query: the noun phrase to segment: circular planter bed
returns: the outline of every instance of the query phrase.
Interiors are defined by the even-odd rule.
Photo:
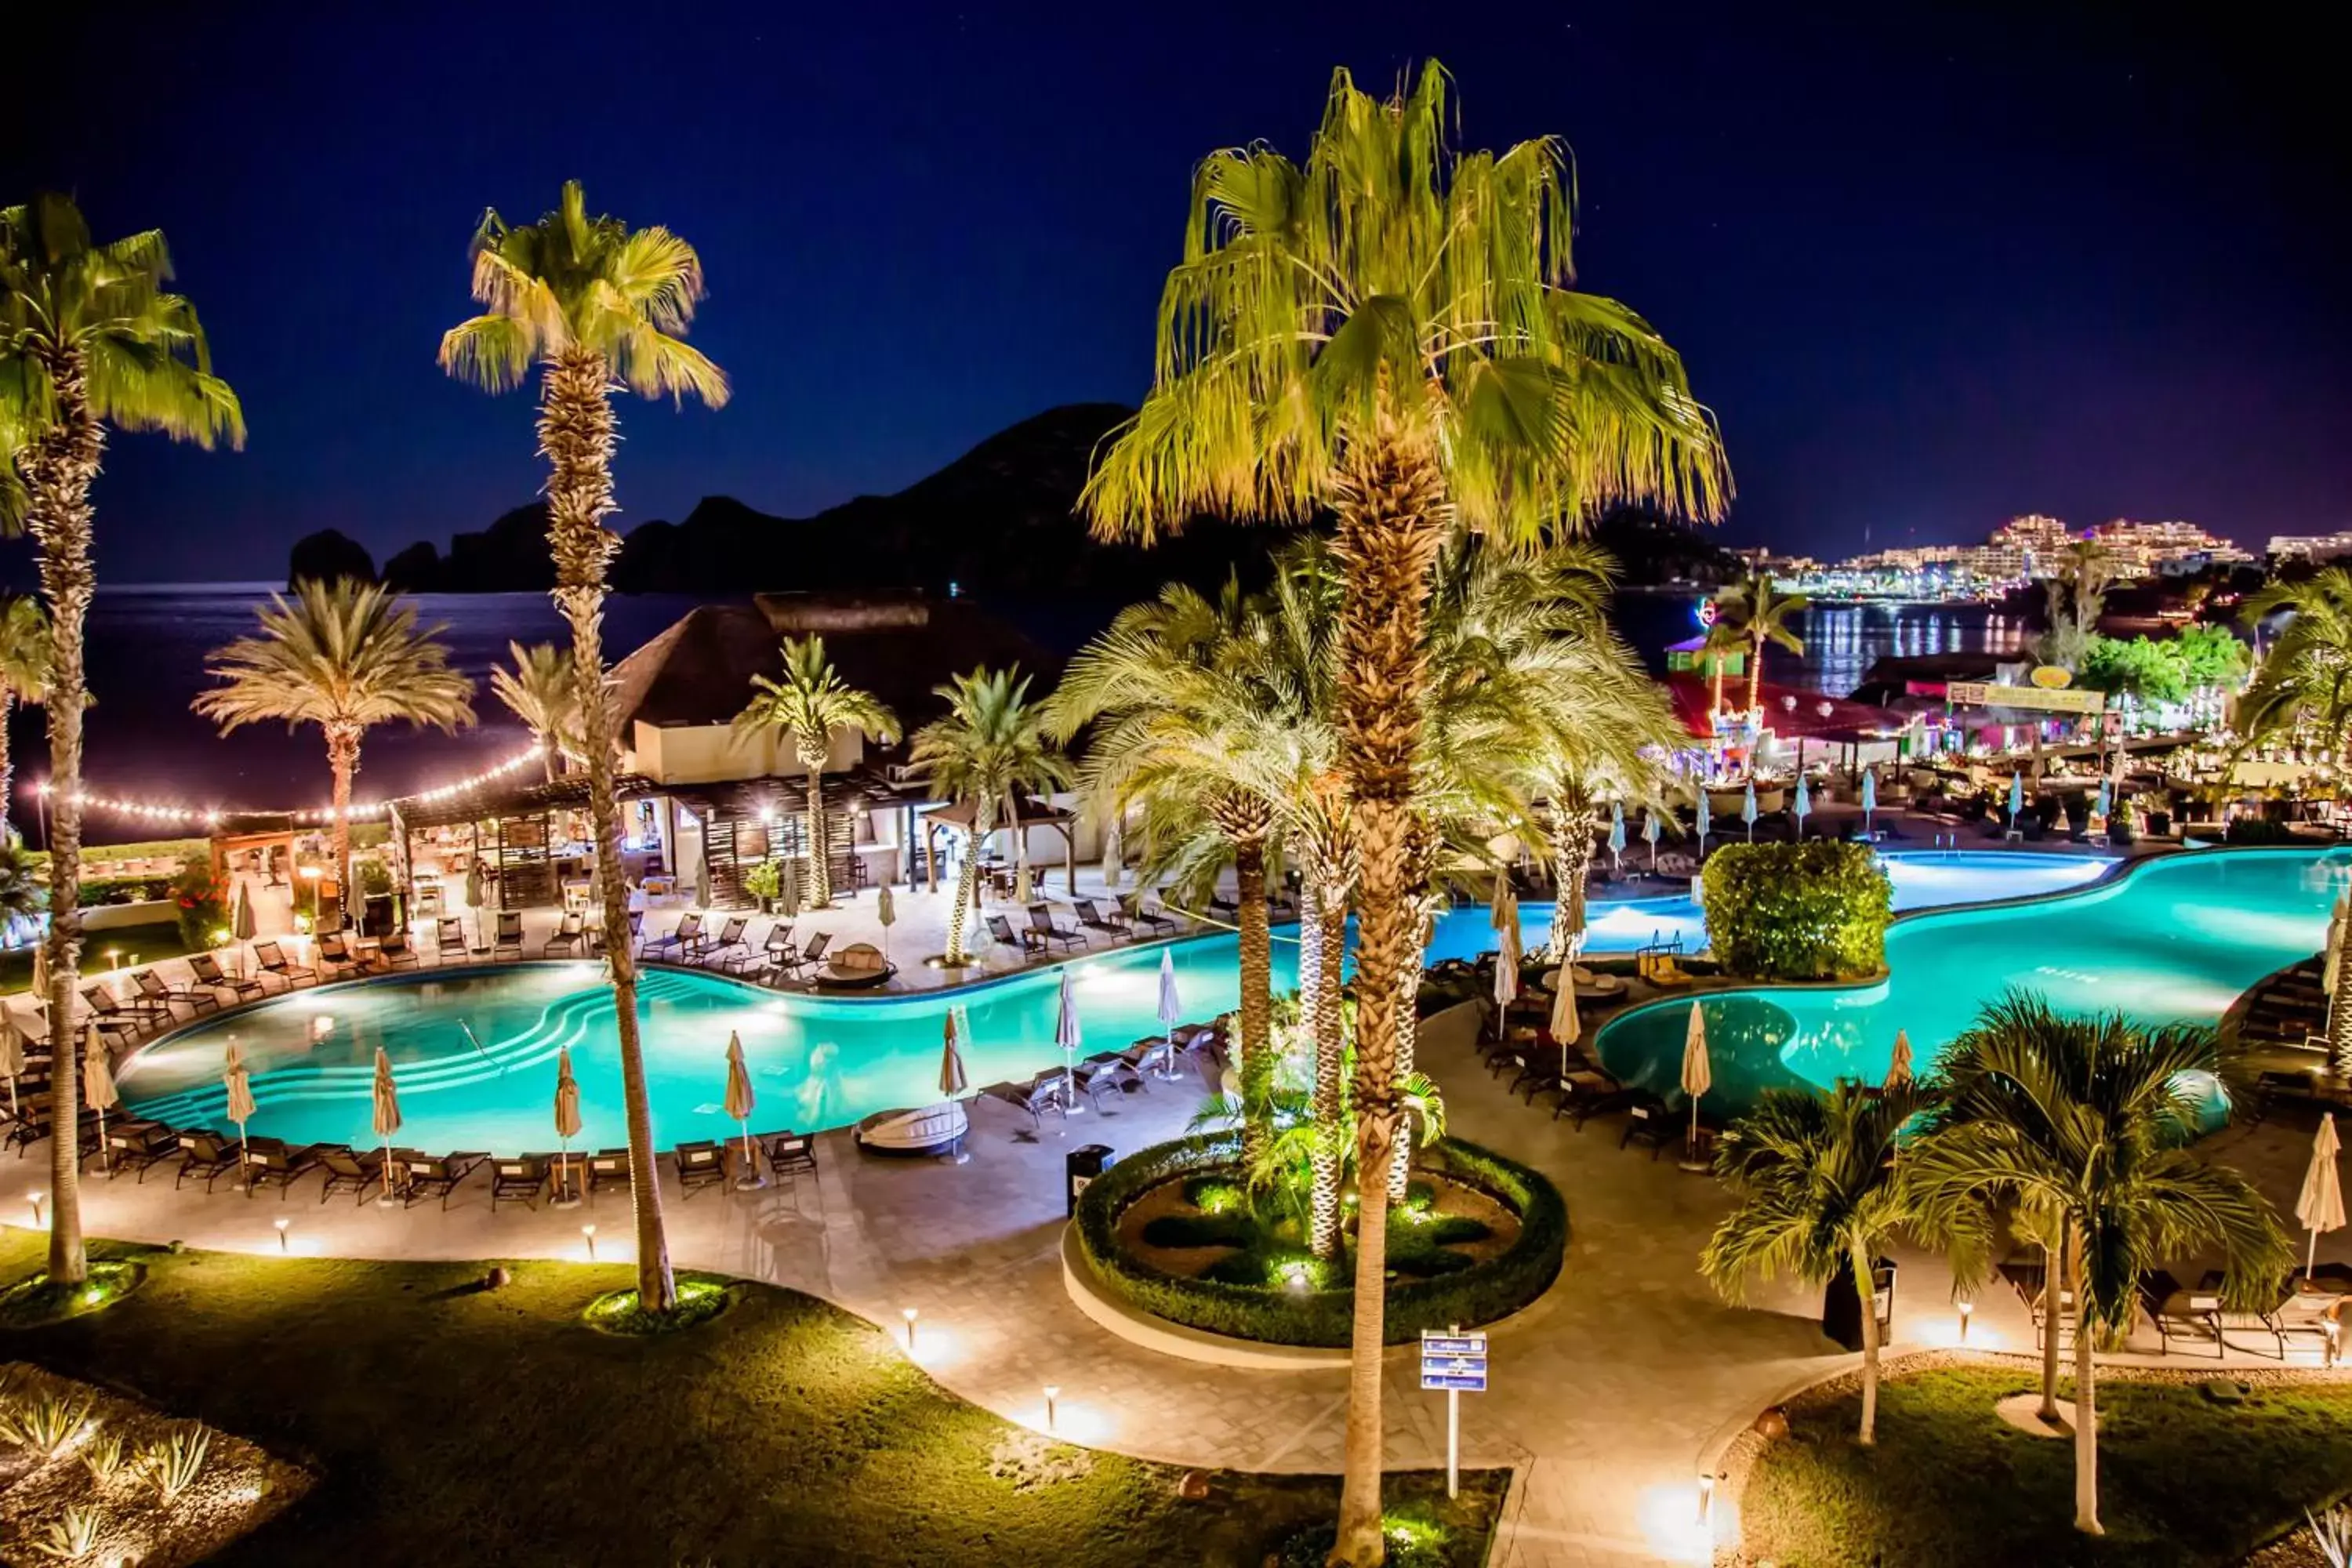
[[[1292,1226],[1252,1215],[1237,1163],[1237,1138],[1218,1133],[1192,1136],[1129,1154],[1089,1184],[1080,1199],[1074,1226],[1080,1256],[1100,1293],[1149,1316],[1213,1334],[1281,1345],[1345,1347],[1351,1338],[1353,1251],[1335,1263],[1312,1258]],[[1420,1152],[1408,1200],[1390,1215],[1386,1337],[1391,1343],[1413,1341],[1423,1330],[1489,1323],[1528,1305],[1548,1288],[1560,1268],[1569,1228],[1565,1205],[1542,1175],[1475,1145],[1447,1139]]]

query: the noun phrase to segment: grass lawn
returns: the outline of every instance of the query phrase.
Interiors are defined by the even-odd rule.
[[[1874,1563],[1920,1568],[1994,1563],[2129,1564],[2160,1568],[2232,1563],[2352,1486],[2352,1384],[2259,1384],[2242,1405],[2212,1403],[2193,1384],[2099,1382],[2101,1515],[2107,1535],[2095,1542],[2074,1532],[2072,1440],[2034,1438],[2000,1423],[1991,1408],[2000,1398],[2040,1386],[2035,1370],[1945,1368],[1890,1381],[1883,1386],[1875,1451],[1854,1443],[1858,1394],[1790,1405],[1790,1437],[1767,1447],[1749,1479],[1740,1506],[1748,1554],[1791,1568]]]
[[[1048,1443],[944,1392],[902,1358],[879,1331],[813,1299],[763,1285],[735,1284],[730,1307],[710,1323],[679,1335],[626,1339],[587,1329],[579,1314],[599,1294],[634,1282],[625,1267],[511,1262],[512,1284],[493,1293],[474,1289],[487,1265],[370,1263],[94,1247],[99,1256],[138,1256],[150,1268],[142,1289],[102,1313],[0,1336],[0,1359],[24,1359],[136,1394],[174,1415],[197,1417],[320,1471],[312,1494],[216,1561],[236,1563],[703,1565],[748,1563],[1050,1564],[1055,1568],[1200,1563],[1257,1567],[1286,1536],[1333,1515],[1336,1480],[1218,1472],[1208,1501],[1179,1499],[1177,1469]],[[1429,1568],[1475,1568],[1507,1482],[1503,1471],[1467,1476],[1445,1552],[1412,1557]],[[0,1284],[37,1268],[42,1237],[15,1226],[0,1234]],[[1443,1511],[1443,1476],[1391,1477],[1391,1505]]]
[[[188,952],[175,919],[155,922],[89,932],[84,939],[83,963],[85,973],[108,967],[110,952],[120,954],[127,963],[133,954],[142,968],[170,959],[185,956]],[[21,993],[29,988],[33,951],[30,947],[0,952],[0,994]]]

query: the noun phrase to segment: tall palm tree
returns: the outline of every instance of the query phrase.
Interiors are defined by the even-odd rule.
[[[207,340],[190,302],[164,289],[172,269],[164,237],[152,229],[100,245],[69,198],[44,193],[26,205],[0,209],[0,448],[14,443],[24,522],[37,542],[41,588],[52,627],[48,700],[46,704],[50,759],[49,1016],[72,1016],[82,931],[79,905],[83,724],[88,700],[83,626],[94,588],[90,489],[100,470],[106,431],[154,431],[205,447],[243,445],[244,423],[236,395],[211,370]],[[79,1159],[73,1139],[52,1140],[52,1202],[47,1277],[59,1284],[79,1283],[88,1274],[79,1205]],[[52,1110],[65,1127],[79,1114],[79,1066],[74,1051],[58,1051],[51,1079]]]
[[[213,652],[206,671],[222,684],[196,697],[194,710],[217,722],[224,736],[247,724],[269,721],[316,724],[324,734],[332,779],[333,848],[336,884],[348,909],[350,899],[350,794],[366,730],[394,721],[452,731],[473,721],[471,680],[448,665],[438,626],[420,629],[415,612],[383,586],[346,577],[329,582],[309,579],[293,584],[293,599],[277,594],[258,613],[260,635],[236,640]]]
[[[577,666],[570,651],[548,643],[527,645],[509,640],[509,650],[511,667],[493,667],[489,682],[494,695],[529,729],[542,754],[545,777],[551,782],[558,776],[563,756],[581,750],[582,714]]]
[[[2292,1263],[2292,1248],[2265,1201],[2246,1178],[2190,1151],[2197,1116],[2187,1086],[2224,1066],[2219,1038],[2210,1027],[2145,1027],[2123,1015],[2061,1016],[2038,995],[2014,993],[1993,1004],[1949,1047],[1938,1065],[1949,1097],[1937,1126],[1906,1156],[1906,1173],[1924,1212],[1942,1217],[1956,1238],[1955,1267],[1970,1273],[1981,1266],[1969,1217],[1992,1203],[2011,1205],[2028,1215],[2031,1226],[2062,1236],[2074,1317],[2076,1528],[2099,1534],[2094,1347],[2100,1338],[2128,1330],[2140,1273],[2168,1258],[2218,1252],[2226,1265],[2222,1296],[2231,1306],[2267,1307]],[[2046,1330],[2055,1339],[2059,1319],[2053,1313]]]
[[[1717,599],[1727,620],[1741,633],[1748,651],[1747,711],[1752,716],[1760,714],[1764,651],[1768,644],[1780,646],[1792,654],[1802,656],[1805,643],[1789,623],[1810,604],[1807,595],[1778,594],[1769,572],[1753,568]]]
[[[497,394],[540,374],[539,449],[550,465],[547,496],[550,545],[557,574],[552,597],[569,625],[583,703],[583,743],[586,757],[598,890],[607,932],[628,929],[616,787],[615,718],[606,700],[601,624],[610,564],[621,541],[604,522],[616,510],[610,461],[618,438],[612,398],[618,390],[720,406],[730,392],[720,369],[683,340],[705,289],[699,258],[688,243],[661,226],[632,229],[616,217],[588,216],[581,184],[563,185],[558,208],[532,225],[509,226],[494,209],[484,216],[472,243],[472,292],[486,310],[444,334],[438,360],[447,373]],[[625,942],[608,944],[626,1113],[640,1307],[665,1313],[675,1306],[675,1286],[667,1257],[637,1013],[635,962]]]
[[[1724,689],[1728,655],[1745,650],[1747,640],[1745,628],[1736,621],[1725,616],[1718,605],[1716,618],[1706,626],[1700,647],[1707,662],[1710,681],[1709,722],[1724,710]]]
[[[1017,790],[1043,794],[1067,784],[1072,774],[1066,760],[1053,744],[1041,707],[1028,698],[1029,679],[1015,668],[999,671],[978,668],[934,689],[950,703],[948,713],[915,732],[908,762],[928,778],[934,799],[972,801],[974,820],[950,920],[944,963],[952,968],[970,963],[964,942],[976,893],[980,849],[995,828],[999,805],[1012,811]]]
[[[1690,395],[1679,358],[1646,323],[1619,303],[1572,290],[1566,151],[1546,138],[1497,153],[1459,152],[1448,143],[1450,79],[1433,62],[1386,100],[1359,90],[1344,69],[1334,73],[1323,119],[1302,163],[1261,144],[1213,153],[1198,167],[1184,252],[1162,292],[1155,384],[1139,414],[1103,454],[1082,500],[1099,535],[1150,541],[1202,512],[1295,519],[1331,510],[1347,585],[1336,727],[1359,863],[1357,1108],[1362,1168],[1382,1169],[1402,1116],[1396,1083],[1397,1009],[1412,952],[1412,810],[1429,570],[1444,532],[1457,521],[1518,545],[1626,500],[1713,516],[1729,486],[1714,425]],[[1360,1564],[1380,1561],[1380,1387],[1386,1209],[1375,1202],[1360,1219],[1349,1417],[1337,1560]]]
[[[27,595],[0,599],[0,835],[13,842],[16,829],[7,821],[13,778],[13,761],[9,749],[8,721],[17,704],[36,705],[45,701],[49,683],[52,630],[37,599]]]
[[[1717,1145],[1716,1168],[1741,1201],[1718,1225],[1700,1257],[1701,1271],[1728,1300],[1740,1300],[1751,1280],[1784,1274],[1818,1288],[1848,1272],[1863,1300],[1864,1382],[1859,1442],[1874,1443],[1880,1349],[1876,1311],[1869,1304],[1874,1259],[1899,1231],[1917,1227],[1919,1216],[1907,1187],[1907,1166],[1896,1159],[1898,1134],[1927,1101],[1923,1093],[1906,1087],[1871,1088],[1843,1080],[1825,1097],[1808,1091],[1768,1089]]]
[[[779,729],[791,739],[805,773],[807,839],[811,869],[807,908],[830,907],[830,863],[822,795],[823,770],[834,731],[847,731],[887,743],[896,742],[900,732],[897,717],[877,697],[845,681],[827,656],[821,637],[784,639],[782,680],[754,675],[752,684],[760,692],[735,720],[737,730]]]

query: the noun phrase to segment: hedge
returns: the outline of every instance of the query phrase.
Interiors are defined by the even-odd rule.
[[[1339,1348],[1352,1342],[1352,1289],[1295,1290],[1241,1286],[1172,1275],[1151,1267],[1121,1248],[1117,1232],[1120,1216],[1134,1201],[1169,1179],[1190,1173],[1233,1170],[1238,1159],[1238,1138],[1231,1132],[1198,1134],[1139,1151],[1115,1163],[1085,1189],[1075,1218],[1081,1249],[1103,1293],[1149,1315],[1202,1331],[1268,1343]],[[1547,1289],[1561,1269],[1570,1228],[1566,1206],[1556,1188],[1541,1174],[1476,1145],[1450,1138],[1421,1151],[1419,1165],[1486,1194],[1519,1217],[1520,1234],[1502,1254],[1457,1272],[1426,1279],[1391,1279],[1386,1294],[1386,1339],[1391,1344],[1414,1341],[1423,1330],[1491,1322],[1528,1304]]]
[[[1746,978],[1792,981],[1863,979],[1883,971],[1885,932],[1892,918],[1892,887],[1870,846],[1857,842],[1812,840],[1790,844],[1727,844],[1712,853],[1702,877],[1702,899],[1712,952],[1726,972]]]

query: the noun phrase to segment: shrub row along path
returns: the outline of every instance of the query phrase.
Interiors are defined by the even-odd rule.
[[[685,1201],[665,1182],[673,1257],[680,1265],[767,1280],[826,1298],[903,1335],[902,1309],[918,1309],[915,1357],[950,1390],[1011,1419],[1042,1426],[1045,1385],[1059,1386],[1058,1431],[1073,1439],[1174,1464],[1286,1471],[1336,1470],[1344,1421],[1344,1373],[1244,1372],[1168,1359],[1100,1330],[1069,1302],[1060,1277],[1064,1152],[1087,1142],[1128,1151],[1179,1135],[1201,1100],[1191,1075],[1035,1133],[1009,1106],[977,1100],[968,1164],[865,1158],[838,1132],[820,1140],[821,1176],[750,1194],[711,1190]],[[1517,1466],[1522,1479],[1497,1562],[1507,1568],[1655,1562],[1691,1552],[1696,1465],[1710,1445],[1797,1385],[1852,1363],[1820,1336],[1816,1294],[1767,1289],[1748,1310],[1727,1308],[1697,1276],[1695,1258],[1728,1202],[1716,1183],[1618,1145],[1619,1120],[1596,1120],[1580,1133],[1511,1098],[1482,1070],[1458,1012],[1425,1036],[1422,1059],[1444,1087],[1454,1131],[1544,1172],[1565,1194],[1572,1225],[1566,1270],[1544,1299],[1493,1336],[1493,1392],[1464,1398],[1465,1462]],[[489,1211],[486,1175],[469,1181],[447,1210],[318,1202],[315,1177],[280,1199],[173,1190],[167,1173],[86,1183],[91,1234],[275,1253],[279,1216],[295,1254],[374,1258],[587,1258],[581,1225],[595,1223],[600,1260],[625,1258],[630,1232],[626,1197],[608,1192],[593,1208]],[[1443,1463],[1444,1401],[1420,1391],[1411,1351],[1389,1358],[1388,1462],[1402,1468]],[[1958,1326],[1939,1261],[1900,1254],[1896,1342],[1948,1344]],[[2271,1128],[2255,1146],[2233,1133],[2231,1155],[2290,1206],[2308,1132]],[[2013,1298],[1988,1293],[1973,1316],[1972,1344],[2030,1349],[2032,1332]],[[2322,1254],[2352,1257],[2349,1231],[2325,1240]]]

